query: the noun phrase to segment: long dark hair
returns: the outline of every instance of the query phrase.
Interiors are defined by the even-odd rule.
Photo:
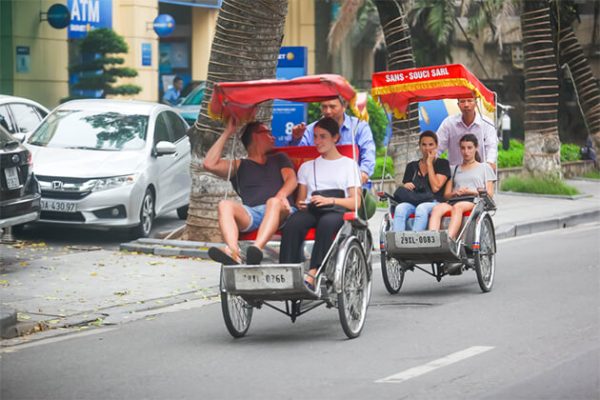
[[[478,141],[477,137],[473,134],[466,134],[460,138],[459,144],[460,143],[465,142],[469,142],[473,143],[476,148],[478,148]],[[481,158],[478,150],[477,149],[475,155],[475,159],[477,162],[481,162]]]

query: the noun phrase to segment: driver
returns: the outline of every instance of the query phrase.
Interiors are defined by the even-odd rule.
[[[246,124],[240,139],[248,154],[247,158],[233,161],[231,168],[231,182],[243,203],[232,200],[221,200],[218,206],[218,221],[226,247],[222,249],[214,247],[209,249],[209,255],[214,261],[228,265],[242,263],[238,241],[239,232],[249,232],[258,229],[256,241],[247,249],[246,262],[251,265],[260,264],[263,257],[262,250],[268,241],[287,217],[295,212],[292,195],[297,187],[297,180],[292,163],[284,153],[267,154],[273,149],[274,139],[270,130],[262,123],[256,121]],[[203,165],[206,170],[222,178],[227,178],[232,160],[226,160],[221,157],[226,142],[238,130],[236,125],[231,118],[223,133],[212,146],[206,154]]]

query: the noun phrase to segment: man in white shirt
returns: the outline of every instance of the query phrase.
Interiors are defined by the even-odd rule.
[[[459,141],[464,135],[469,133],[475,135],[479,142],[479,146],[483,154],[480,154],[482,160],[490,164],[494,170],[496,169],[498,140],[496,130],[493,123],[476,112],[476,102],[475,98],[464,98],[458,100],[458,106],[461,111],[461,114],[450,116],[444,119],[437,131],[439,144],[438,149],[440,155],[443,151],[448,150],[448,159],[451,166],[462,164],[462,157],[460,151]]]

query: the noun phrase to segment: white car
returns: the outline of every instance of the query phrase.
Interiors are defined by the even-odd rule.
[[[40,222],[109,228],[132,228],[134,237],[147,237],[151,232],[154,217],[176,210],[180,218],[186,218],[191,185],[190,166],[190,144],[186,132],[189,126],[171,107],[155,103],[99,99],[70,101],[54,109],[28,140],[27,144],[33,155],[35,174],[40,184],[42,193]]]
[[[28,137],[35,128],[37,128],[42,120],[46,117],[49,111],[46,107],[34,101],[24,98],[4,95],[0,95],[0,124],[12,135],[24,134],[24,137]]]

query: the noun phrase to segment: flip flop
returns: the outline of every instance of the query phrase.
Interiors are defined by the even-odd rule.
[[[251,245],[247,248],[246,255],[246,261],[248,265],[259,265],[262,261],[263,257],[263,253],[261,249],[256,246],[252,245]]]
[[[221,249],[216,247],[213,247],[209,248],[208,253],[209,257],[214,261],[225,265],[235,265],[239,264],[239,263]]]
[[[306,272],[304,276],[313,278],[313,282],[312,283],[305,278],[304,280],[304,284],[305,284],[307,288],[314,292],[316,292],[317,277],[314,275],[310,273]]]

